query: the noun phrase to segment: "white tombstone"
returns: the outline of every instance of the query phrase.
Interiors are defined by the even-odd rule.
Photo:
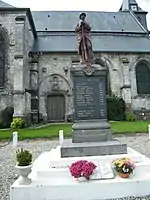
[[[13,132],[13,147],[17,147],[18,141],[18,132]]]
[[[150,123],[148,126],[149,138],[150,140]]]
[[[62,144],[64,139],[64,135],[63,130],[60,130],[59,133],[59,141],[60,147]]]

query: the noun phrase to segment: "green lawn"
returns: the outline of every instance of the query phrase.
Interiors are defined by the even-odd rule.
[[[53,125],[48,125],[48,126],[36,129],[37,128],[28,128],[19,130],[19,140],[27,139],[42,138],[49,138],[51,139],[56,138],[58,137],[58,133],[60,129],[64,130],[64,133],[65,137],[70,137],[71,135],[71,124],[51,124]],[[147,133],[148,131],[148,124],[150,124],[150,121],[137,121],[135,122],[111,122],[111,128],[114,133]],[[9,130],[0,130],[0,140],[5,139],[10,139],[13,131],[11,129]]]
[[[31,128],[21,129],[17,132],[19,132],[19,139],[21,140],[26,139],[43,138],[54,138],[58,137],[58,134],[59,130],[63,130],[66,137],[70,137],[71,129],[71,125],[69,124],[54,124],[41,128]],[[11,136],[13,131],[11,130],[0,130],[0,140],[3,139],[10,139]]]
[[[150,123],[150,121],[142,121],[128,122],[125,121],[121,122],[111,122],[111,128],[114,133],[148,133],[148,126]]]

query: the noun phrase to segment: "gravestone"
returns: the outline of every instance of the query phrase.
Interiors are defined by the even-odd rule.
[[[91,156],[105,155],[126,154],[127,152],[127,145],[116,140],[113,140],[112,135],[110,128],[110,125],[107,120],[107,116],[106,93],[106,70],[101,70],[99,65],[93,64],[91,70],[92,68],[92,73],[88,73],[86,66],[82,65],[78,65],[72,68],[71,70],[74,88],[74,123],[72,127],[72,140],[67,140],[62,144],[61,151],[61,157],[70,157]]]

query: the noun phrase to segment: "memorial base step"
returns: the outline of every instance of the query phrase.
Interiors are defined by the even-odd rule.
[[[104,142],[93,142],[87,143],[89,142],[77,143],[72,143],[72,140],[65,140],[63,144],[62,143],[61,152],[61,157],[72,157],[89,156],[107,155],[125,154],[127,153],[127,147],[126,143],[123,143],[117,140],[108,141]]]

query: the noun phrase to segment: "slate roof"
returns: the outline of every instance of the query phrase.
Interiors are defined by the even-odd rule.
[[[0,0],[0,7],[9,8],[10,7],[14,7]]]
[[[97,12],[87,11],[87,21],[91,24],[92,30],[92,36],[93,50],[96,52],[150,52],[150,41],[147,36],[147,32],[137,22],[133,16],[130,12]],[[77,41],[75,31],[74,31],[76,24],[79,20],[78,18],[80,13],[79,11],[35,11],[32,12],[38,36],[33,46],[32,52],[36,53],[37,52],[77,52]]]
[[[92,31],[108,31],[113,32],[111,31],[121,32],[119,31],[128,32],[134,32],[143,33],[144,31],[138,24],[133,17],[129,12],[98,12],[90,11],[86,12],[87,16],[87,21],[91,24],[92,28]],[[80,11],[34,11],[32,13],[35,24],[36,30],[39,31],[44,31],[47,27],[47,31],[74,31],[76,24],[79,20],[78,16],[79,18]]]
[[[94,52],[141,52],[150,53],[150,41],[148,38],[140,36],[122,36],[104,35],[98,36],[98,35],[92,37],[93,48]],[[75,35],[69,36],[65,35],[61,36],[55,36],[49,36],[45,37],[39,36],[34,45],[33,48],[32,52],[36,53],[37,52],[77,52],[77,48],[76,44],[77,44]]]

